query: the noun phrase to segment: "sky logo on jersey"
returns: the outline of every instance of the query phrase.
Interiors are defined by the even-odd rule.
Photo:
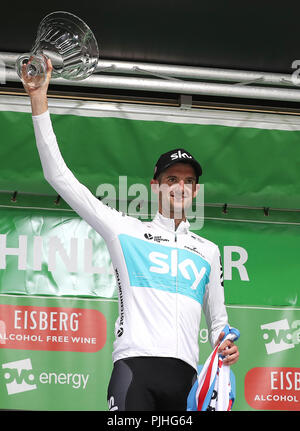
[[[154,288],[168,292],[173,293],[177,292],[190,297],[202,304],[206,285],[209,281],[210,267],[209,263],[198,255],[187,250],[174,248],[159,244],[155,244],[123,234],[119,236],[128,272],[131,286]]]

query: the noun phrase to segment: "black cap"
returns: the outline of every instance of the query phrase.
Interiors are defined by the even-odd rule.
[[[196,159],[187,151],[182,148],[178,149],[175,149],[161,155],[157,162],[155,166],[153,179],[157,179],[158,176],[165,170],[176,163],[188,163],[194,167],[197,178],[197,183],[199,178],[202,174],[202,169],[200,165]]]

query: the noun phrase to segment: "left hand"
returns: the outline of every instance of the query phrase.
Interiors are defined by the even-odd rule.
[[[224,342],[220,344],[218,351],[218,353],[222,354],[225,358],[223,360],[224,365],[232,365],[238,361],[239,356],[239,352],[238,348],[234,343],[233,341],[229,340],[225,340]],[[219,335],[218,339],[215,344],[215,347],[220,343],[223,338],[225,334],[223,330]]]

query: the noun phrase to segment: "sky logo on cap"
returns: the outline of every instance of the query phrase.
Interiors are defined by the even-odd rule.
[[[170,156],[172,160],[175,160],[179,158],[179,159],[182,158],[188,158],[192,159],[192,156],[187,154],[186,152],[182,153],[181,150],[178,150],[178,151],[174,153]]]

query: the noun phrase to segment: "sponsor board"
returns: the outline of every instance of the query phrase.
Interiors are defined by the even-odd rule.
[[[249,369],[246,373],[244,381],[244,394],[247,404],[255,410],[300,410],[300,369],[296,366],[281,366],[298,363],[294,350],[300,342],[300,320],[292,317],[300,314],[295,310],[276,309],[270,310],[264,309],[258,315],[260,320],[263,313],[267,316],[272,312],[273,319],[266,319],[258,325],[260,330],[259,345],[265,347],[259,354],[261,366],[256,367]],[[271,363],[278,366],[267,366]],[[277,315],[284,318],[274,318]]]
[[[104,347],[106,340],[107,327],[105,316],[98,310],[90,309],[55,307],[25,306],[17,305],[0,305],[0,348],[32,350],[64,351],[85,352],[96,352]]]
[[[90,375],[76,372],[62,372],[64,371],[56,372],[47,370],[37,373],[32,366],[32,362],[30,358],[14,361],[2,364],[2,369],[0,369],[1,381],[6,388],[8,395],[13,395],[29,391],[36,390],[42,385],[67,385],[75,389],[86,389]]]
[[[245,398],[247,402],[252,408],[262,410],[300,410],[300,368],[292,367],[255,367],[248,371],[245,378]]]

